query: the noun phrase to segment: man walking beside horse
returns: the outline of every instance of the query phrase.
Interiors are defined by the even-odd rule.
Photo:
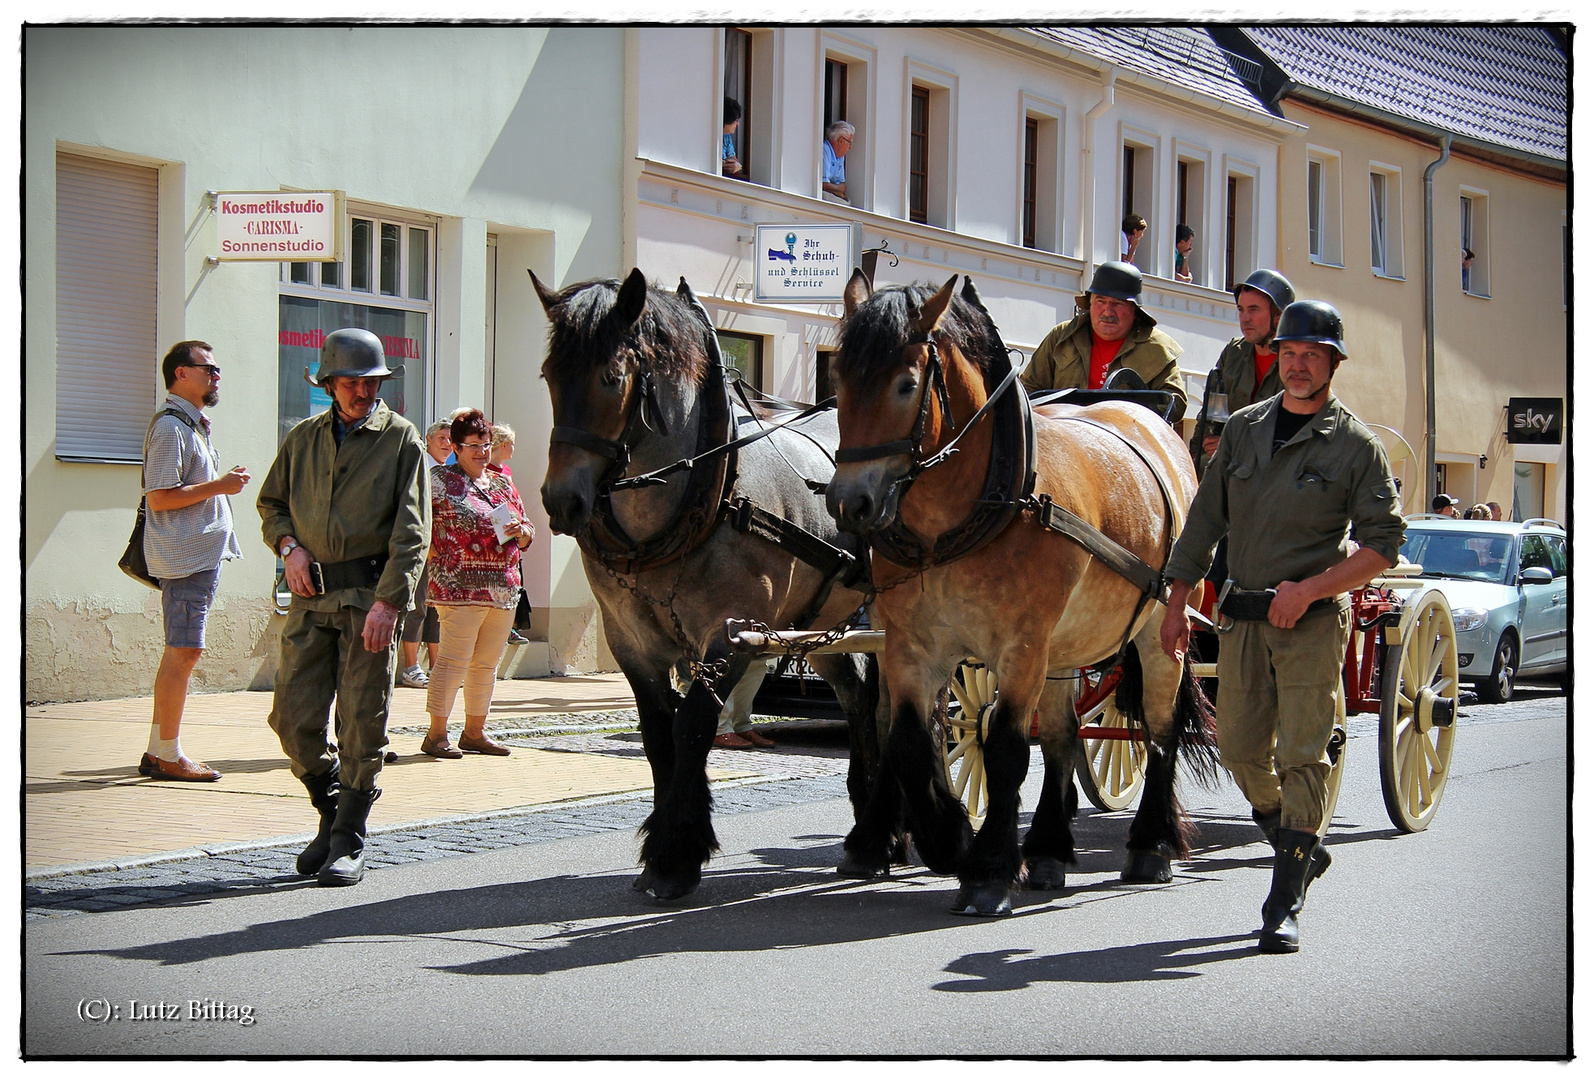
[[[1218,743],[1223,763],[1253,807],[1253,816],[1276,850],[1272,885],[1263,909],[1260,949],[1274,954],[1299,950],[1298,918],[1309,882],[1328,868],[1330,859],[1319,843],[1327,805],[1328,752],[1350,621],[1348,594],[1396,562],[1405,528],[1386,454],[1377,439],[1329,391],[1333,374],[1346,355],[1342,320],[1336,309],[1321,301],[1301,301],[1284,308],[1275,336],[1283,392],[1234,413],[1225,427],[1165,570],[1173,581],[1160,636],[1168,656],[1182,659],[1191,634],[1185,603],[1207,570],[1219,539],[1229,535],[1229,574],[1219,618],[1234,621],[1221,640],[1218,661]],[[1359,549],[1347,542],[1352,527]]]

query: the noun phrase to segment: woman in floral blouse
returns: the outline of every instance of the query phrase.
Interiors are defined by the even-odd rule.
[[[520,557],[535,535],[515,486],[506,475],[488,468],[492,430],[481,411],[473,408],[454,417],[450,433],[457,461],[431,470],[433,532],[428,567],[428,602],[438,611],[440,640],[426,695],[431,727],[421,747],[424,753],[438,758],[460,758],[465,751],[502,756],[511,751],[487,736],[484,729],[494,688],[496,668],[507,643],[521,584]],[[465,695],[465,726],[456,746],[448,740],[448,719],[462,683]],[[503,544],[498,541],[493,515],[502,506],[510,511]]]

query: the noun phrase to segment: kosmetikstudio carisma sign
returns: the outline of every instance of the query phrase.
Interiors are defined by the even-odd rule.
[[[754,238],[755,300],[812,303],[836,303],[842,301],[845,287],[860,257],[861,231],[849,223],[825,224],[756,224]]]
[[[216,199],[218,258],[223,261],[341,261],[342,192],[271,192],[219,192]]]

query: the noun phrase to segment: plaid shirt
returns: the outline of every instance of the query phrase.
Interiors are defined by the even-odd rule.
[[[177,510],[147,510],[144,548],[150,572],[159,579],[184,577],[217,569],[223,561],[243,557],[235,535],[229,499],[221,494]],[[220,477],[219,455],[209,441],[210,423],[201,410],[177,395],[168,395],[162,411],[175,408],[191,418],[195,428],[172,416],[160,415],[151,424],[144,446],[143,487],[144,493],[206,483]]]

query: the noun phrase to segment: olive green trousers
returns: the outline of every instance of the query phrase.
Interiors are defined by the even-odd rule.
[[[1351,615],[1342,607],[1329,607],[1304,615],[1293,628],[1283,631],[1264,621],[1241,621],[1220,637],[1218,664],[1218,743],[1222,762],[1253,807],[1262,815],[1281,810],[1281,827],[1306,832],[1318,832],[1327,808],[1328,747],[1336,714],[1335,692],[1340,688]]]
[[[269,723],[278,736],[295,777],[323,774],[337,764],[342,785],[369,791],[382,768],[387,739],[386,727],[394,682],[398,640],[379,653],[368,652],[362,639],[366,609],[346,607],[328,613],[291,607],[279,644],[279,659]],[[334,699],[336,703],[335,729],[328,730]]]

